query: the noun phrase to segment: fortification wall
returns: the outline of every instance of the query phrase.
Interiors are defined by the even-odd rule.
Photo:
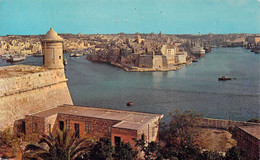
[[[176,55],[165,55],[167,59],[168,65],[174,65],[176,63],[175,56]]]
[[[220,119],[201,118],[197,118],[199,119],[196,119],[196,124],[197,122],[198,126],[208,128],[209,128],[225,129],[225,130],[229,129],[229,127],[241,126],[256,125],[260,125],[260,124],[256,123],[247,122],[239,121],[224,120]]]
[[[153,68],[153,57],[148,55],[149,56],[139,56],[139,62],[138,60],[139,64],[138,67],[149,68]]]
[[[73,104],[67,85],[64,70],[51,70],[43,69],[41,70],[32,70],[28,72],[26,71],[14,71],[13,76],[0,76],[0,129],[14,124],[14,121],[25,118],[25,115],[37,112],[60,105],[67,104]],[[4,67],[7,69],[14,69],[13,65],[12,67]],[[9,74],[12,72],[10,71],[5,74]]]
[[[157,55],[153,57],[153,68],[163,68],[163,60],[161,55]]]

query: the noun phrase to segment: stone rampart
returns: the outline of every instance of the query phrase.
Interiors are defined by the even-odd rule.
[[[139,61],[138,67],[151,68],[153,68],[153,57],[150,55],[140,55],[138,62]]]
[[[164,64],[163,66],[163,60],[161,55],[157,55],[153,56],[153,68],[163,68]]]
[[[1,67],[0,70],[0,129],[8,126],[12,126],[16,120],[23,119],[25,115],[30,114],[44,110],[50,108],[65,104],[73,104],[67,85],[64,70],[61,69],[57,70],[48,70],[40,67],[30,66],[12,66],[10,67]],[[19,68],[19,70],[16,69]]]
[[[196,122],[199,127],[211,128],[222,129],[228,130],[231,127],[245,126],[252,125],[260,125],[260,124],[256,123],[240,121],[236,121],[226,120],[219,119],[203,118],[200,118],[196,119]]]

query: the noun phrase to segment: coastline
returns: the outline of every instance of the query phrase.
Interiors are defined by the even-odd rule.
[[[86,59],[93,62],[104,63],[111,64],[113,66],[121,68],[124,70],[128,72],[163,72],[172,71],[176,71],[180,69],[184,66],[189,65],[192,63],[192,60],[187,61],[187,63],[183,64],[179,64],[174,66],[174,68],[142,68],[138,67],[125,64],[122,64],[114,62],[110,62],[99,60],[98,61],[96,60]]]

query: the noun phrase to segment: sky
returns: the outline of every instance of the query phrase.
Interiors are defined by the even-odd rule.
[[[211,33],[215,34],[228,33],[260,33],[260,0],[0,0],[0,35],[31,35],[44,34],[52,27],[59,33],[105,34],[110,34],[123,32],[126,33],[150,33],[152,32],[157,33],[161,32],[165,34],[206,34]]]

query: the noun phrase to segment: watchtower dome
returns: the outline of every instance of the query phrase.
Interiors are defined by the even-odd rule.
[[[50,30],[46,33],[45,37],[41,40],[42,44],[42,51],[44,56],[43,60],[43,64],[46,68],[53,69],[62,69],[64,68],[63,61],[63,39],[52,29],[54,28],[50,28]]]

